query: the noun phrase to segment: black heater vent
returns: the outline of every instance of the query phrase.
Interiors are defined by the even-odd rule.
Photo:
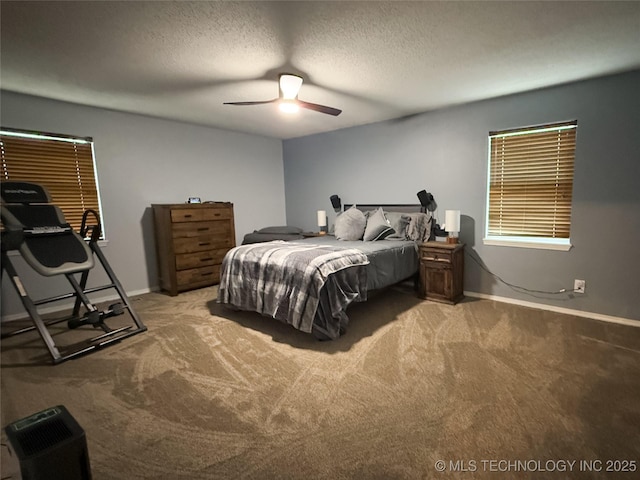
[[[56,418],[44,423],[38,424],[31,428],[16,433],[16,439],[26,456],[30,456],[43,451],[56,445],[72,437],[73,433],[68,427],[63,420],[64,419]]]
[[[58,405],[19,420],[5,427],[9,448],[16,455],[12,455],[20,474],[10,478],[21,478],[25,480],[88,480],[92,478],[85,434],[82,428],[63,405]]]

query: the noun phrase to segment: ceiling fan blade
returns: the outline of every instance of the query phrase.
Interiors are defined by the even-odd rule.
[[[340,115],[342,112],[342,110],[331,107],[326,106],[307,102],[299,100],[297,102],[300,107],[331,115],[336,116]]]
[[[279,100],[278,98],[275,99],[263,101],[255,101],[235,102],[225,102],[222,104],[227,105],[255,105],[273,103]]]

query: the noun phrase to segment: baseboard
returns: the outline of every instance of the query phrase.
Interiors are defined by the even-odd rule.
[[[640,327],[640,320],[629,319],[591,312],[584,311],[531,302],[504,297],[474,292],[465,291],[464,294],[470,297],[486,299],[506,303],[544,310],[570,315],[593,319],[613,323],[636,327]]]
[[[73,302],[67,302],[47,307],[39,308],[37,312],[41,315],[53,314],[67,310],[73,307]],[[2,323],[29,318],[25,311],[3,316],[1,320]],[[91,298],[91,302],[97,304],[104,303],[115,300],[120,300],[120,298],[117,294],[113,294],[102,297]],[[159,287],[153,287],[127,292],[127,296],[131,298],[140,295],[157,291],[159,291]]]

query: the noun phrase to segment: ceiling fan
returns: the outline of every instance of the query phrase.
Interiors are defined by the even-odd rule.
[[[271,103],[278,103],[280,110],[287,113],[294,113],[300,108],[304,108],[331,115],[338,116],[342,110],[331,107],[303,101],[298,99],[298,93],[304,80],[299,76],[291,74],[281,74],[279,77],[279,97],[271,100],[261,101],[229,102],[224,102],[225,105],[237,105],[241,106],[266,104]]]

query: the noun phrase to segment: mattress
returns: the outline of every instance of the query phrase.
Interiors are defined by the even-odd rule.
[[[375,290],[393,285],[409,278],[418,272],[419,265],[418,248],[416,242],[407,240],[386,240],[366,242],[362,241],[345,241],[337,240],[332,234],[318,237],[290,241],[289,243],[301,243],[306,244],[329,245],[345,249],[357,249],[368,257],[369,263],[366,268],[367,274],[367,290]]]

